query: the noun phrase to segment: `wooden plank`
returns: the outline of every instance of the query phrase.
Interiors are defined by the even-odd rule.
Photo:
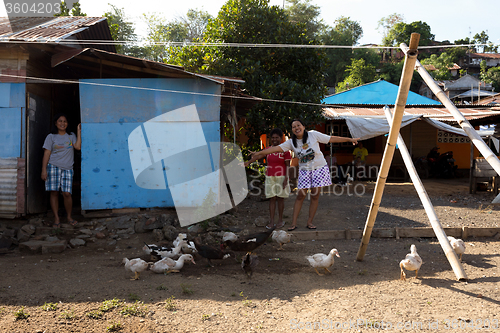
[[[395,238],[396,236],[396,232],[394,228],[380,228],[378,229],[374,229],[372,235],[373,237],[382,238]]]

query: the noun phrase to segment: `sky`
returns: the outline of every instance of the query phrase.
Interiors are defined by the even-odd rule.
[[[414,2],[395,0],[311,0],[311,4],[319,6],[321,10],[321,17],[327,25],[332,26],[334,21],[342,15],[360,23],[364,33],[359,44],[380,44],[382,37],[381,31],[377,30],[378,21],[382,18],[394,13],[402,14],[407,24],[416,21],[422,21],[427,23],[438,41],[448,40],[453,41],[467,37],[471,37],[482,31],[487,31],[491,41],[496,44],[500,44],[500,19],[499,15],[500,3],[496,0],[484,0],[477,2],[461,0],[450,1],[422,0]],[[155,13],[169,21],[186,14],[189,9],[203,9],[215,17],[226,0],[187,0],[183,1],[157,0],[80,0],[82,10],[89,16],[100,16],[110,9],[108,3],[124,9],[125,13],[136,25],[136,31],[139,36],[144,36],[146,32],[146,25],[142,17],[143,13],[149,14]],[[270,0],[270,5],[283,6],[283,0]]]

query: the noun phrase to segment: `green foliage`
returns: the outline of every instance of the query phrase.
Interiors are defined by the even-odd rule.
[[[160,286],[156,287],[156,290],[168,290],[168,287],[167,287],[162,284]]]
[[[387,37],[389,32],[393,27],[395,24],[399,23],[404,22],[404,18],[402,14],[394,13],[382,18],[378,21],[377,30],[382,30],[383,38]]]
[[[334,27],[325,29],[323,33],[320,37],[320,41],[326,45],[334,45],[353,46],[357,44],[363,33],[361,26],[358,22],[350,20],[350,17],[339,17],[334,23]],[[352,58],[357,59],[363,55],[363,53],[358,51],[353,52],[352,49],[326,49],[327,62],[327,66],[325,70],[325,81],[328,86],[336,86],[339,82],[343,81],[346,75],[345,71],[347,67],[351,62]]]
[[[87,311],[86,316],[92,319],[101,319],[103,315],[103,312],[100,310],[94,310],[89,312],[88,313]]]
[[[174,302],[175,297],[173,295],[166,300],[166,303],[165,308],[169,311],[175,311],[177,308],[175,301]]]
[[[180,284],[182,291],[182,293],[186,295],[190,295],[194,293],[195,292],[191,289],[191,285],[190,284],[182,283],[181,282],[181,286]]]
[[[24,311],[24,307],[21,307],[20,309],[14,312],[15,320],[20,320],[27,319],[30,315],[30,314]]]
[[[111,300],[107,300],[103,301],[103,303],[99,308],[99,310],[103,312],[107,312],[113,309],[118,307],[123,304],[123,300],[122,300],[115,298]]]
[[[59,318],[67,320],[71,320],[75,318],[75,314],[73,310],[69,311],[64,311],[60,314]]]
[[[243,48],[227,47],[188,46],[180,48],[170,48],[171,63],[181,65],[188,71],[242,78],[246,82],[243,86],[249,94],[266,99],[298,102],[319,103],[324,96],[325,91],[323,75],[325,66],[325,55],[323,51],[303,48]],[[268,0],[229,0],[221,9],[217,17],[208,23],[202,41],[208,43],[222,42],[231,43],[249,43],[264,44],[268,43],[293,44],[309,44],[318,43],[307,37],[304,23],[292,23],[285,11],[277,6],[268,6]],[[276,126],[289,131],[291,120],[301,117],[307,125],[318,123],[321,118],[321,110],[317,106],[272,102],[264,102],[247,112],[247,134],[252,145],[256,143],[261,133],[266,133]]]
[[[491,83],[494,88],[494,91],[498,92],[499,90],[500,92],[500,67],[493,67],[489,69],[485,72],[485,73],[481,75],[481,79],[487,83]]]
[[[57,308],[57,303],[49,303],[45,302],[43,306],[41,306],[42,310],[47,311],[55,311]]]
[[[426,46],[430,45],[434,40],[434,36],[431,32],[431,28],[427,23],[420,21],[416,21],[409,24],[402,22],[397,23],[388,31],[387,35],[383,40],[383,45],[390,46],[398,46],[402,43],[409,44],[410,38],[412,33],[419,33],[420,35],[419,46]]]
[[[67,7],[66,1],[62,1],[61,4],[61,12],[58,14],[54,14],[54,16],[70,16],[71,13],[71,16],[87,16],[87,14],[82,12],[81,10],[80,3],[78,2],[73,3],[73,6],[71,10]]]
[[[121,330],[123,328],[121,323],[119,322],[111,322],[110,325],[107,326],[106,329],[107,332],[113,332]]]
[[[133,293],[130,293],[128,296],[129,300],[134,301],[136,301],[140,300],[140,297],[137,295]]]
[[[365,64],[365,59],[352,59],[351,65],[347,66],[346,72],[350,73],[343,82],[339,83],[336,89],[336,92],[340,92],[349,89],[374,81],[376,75],[376,71],[375,66],[369,64]]]
[[[285,12],[289,17],[291,22],[297,24],[301,23],[305,24],[305,33],[309,39],[315,39],[326,27],[326,26],[322,19],[318,19],[321,13],[320,7],[316,5],[311,4],[311,0],[286,0],[287,5],[285,8]]]
[[[140,301],[136,301],[136,302],[132,304],[129,306],[124,306],[124,308],[119,312],[124,316],[133,316],[142,317],[146,316],[148,310],[146,306]]]
[[[383,64],[383,65],[380,70],[378,77],[386,81],[394,84],[399,85],[402,73],[403,65],[404,65],[404,61],[400,61],[402,62],[391,62]]]
[[[106,17],[112,38],[117,41],[126,41],[132,43],[122,44],[115,44],[115,46],[117,53],[127,55],[138,57],[142,57],[144,54],[143,48],[133,45],[133,43],[137,42],[137,36],[133,24],[126,16],[123,8],[119,8],[111,4],[108,5],[111,6],[111,10],[104,13],[103,17]]]
[[[172,59],[182,47],[176,46],[169,46],[167,42],[188,42],[199,41],[202,37],[208,23],[213,17],[207,11],[189,9],[186,15],[169,22],[167,22],[162,18],[154,14],[148,16],[144,15],[148,28],[148,33],[146,39],[150,44],[145,47],[145,57],[152,60],[161,62],[174,63]]]
[[[429,71],[432,77],[436,80],[448,80],[452,78],[449,68],[453,67],[454,62],[453,61],[453,57],[448,54],[449,53],[444,52],[439,55],[433,54],[428,58],[421,61],[422,65],[430,65],[434,66],[437,70]]]

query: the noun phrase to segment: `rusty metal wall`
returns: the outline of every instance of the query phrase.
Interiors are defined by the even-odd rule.
[[[0,158],[0,217],[12,218],[17,216],[17,200],[18,168],[18,158]]]

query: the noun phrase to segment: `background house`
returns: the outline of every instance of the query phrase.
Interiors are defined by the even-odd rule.
[[[9,217],[48,211],[48,201],[41,178],[42,144],[51,127],[54,115],[62,111],[68,115],[71,131],[76,131],[77,124],[82,123],[82,151],[75,156],[75,180],[73,190],[74,204],[85,210],[157,207],[173,207],[173,200],[164,168],[158,170],[158,184],[164,183],[161,189],[148,189],[138,185],[130,156],[129,136],[136,129],[142,130],[148,121],[178,109],[175,119],[165,119],[173,147],[187,147],[221,141],[221,122],[240,109],[252,104],[251,99],[236,105],[234,101],[241,93],[239,85],[242,80],[207,76],[190,73],[179,67],[116,54],[113,43],[92,45],[92,40],[112,40],[106,18],[78,17],[56,17],[37,20],[18,19],[15,23],[23,29],[11,32],[7,18],[0,22],[0,38],[5,42],[0,45],[0,116],[4,120],[0,134],[0,216]],[[191,195],[185,198],[186,204],[199,202],[205,194],[201,191],[192,191]],[[218,157],[212,153],[210,168],[218,171]],[[196,119],[191,111],[196,110],[197,124],[193,125]],[[146,142],[145,151],[152,149]],[[190,175],[194,170],[185,170]]]

